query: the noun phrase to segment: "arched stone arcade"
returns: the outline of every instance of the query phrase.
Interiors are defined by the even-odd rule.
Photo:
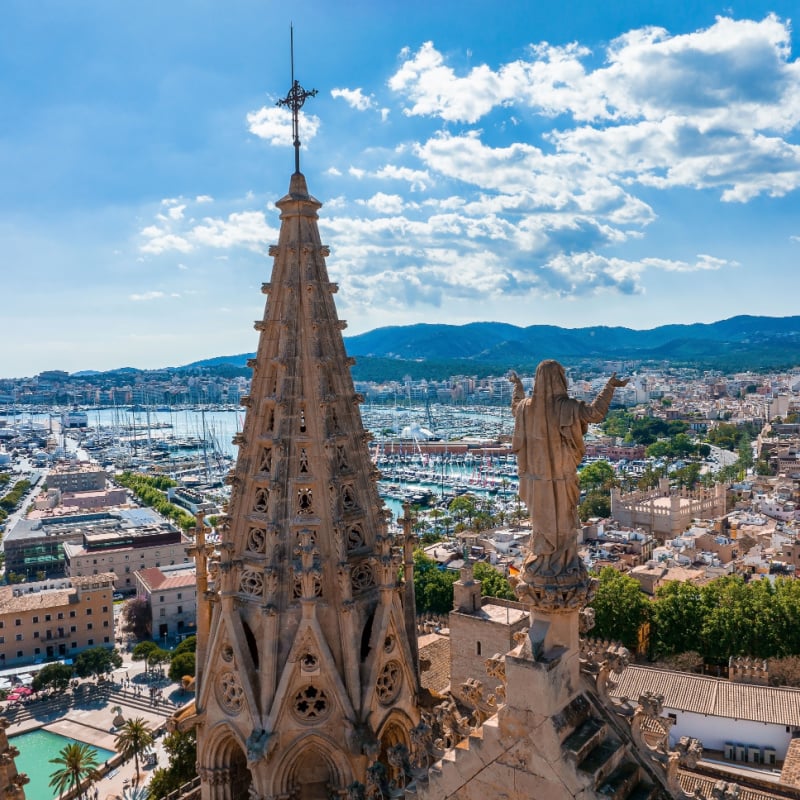
[[[247,765],[245,751],[232,730],[226,725],[220,725],[210,732],[204,752],[204,763],[198,764],[198,770],[203,786],[202,800],[242,800],[249,797],[250,788],[252,784],[252,777]]]

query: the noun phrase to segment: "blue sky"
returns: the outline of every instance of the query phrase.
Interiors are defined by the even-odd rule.
[[[336,305],[351,334],[390,324],[487,320],[572,327],[601,324],[646,328],[674,322],[712,321],[743,313],[779,316],[799,313],[797,268],[800,245],[800,62],[790,14],[797,4],[786,2],[531,2],[304,0],[296,9],[268,0],[106,2],[102,0],[5,0],[0,9],[0,377],[31,375],[46,369],[154,368],[256,349],[253,321],[264,313],[260,284],[269,277],[278,221],[274,202],[285,193],[293,166],[289,118],[274,102],[289,90],[289,24],[295,25],[296,78],[320,92],[303,109],[301,169],[321,203],[320,231],[331,250],[328,272],[340,285]]]

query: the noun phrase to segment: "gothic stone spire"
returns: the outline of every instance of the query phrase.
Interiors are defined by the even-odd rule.
[[[231,500],[222,527],[219,564],[209,568],[211,613],[203,649],[207,653],[197,697],[199,721],[198,755],[206,800],[217,797],[214,781],[234,785],[264,799],[297,789],[304,782],[325,784],[343,790],[354,780],[361,780],[382,745],[408,741],[408,731],[420,719],[416,707],[417,674],[404,619],[402,587],[397,585],[402,556],[390,535],[359,410],[360,396],[355,393],[334,300],[325,262],[329,250],[320,241],[316,218],[321,204],[309,194],[303,174],[294,173],[288,194],[276,203],[281,213],[280,242],[269,250],[274,262],[271,281],[262,287],[268,298],[263,318],[254,324],[260,335],[250,395],[242,400],[247,411],[231,482]]]

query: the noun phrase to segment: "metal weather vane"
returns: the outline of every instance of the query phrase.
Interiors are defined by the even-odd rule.
[[[300,143],[299,134],[299,111],[302,107],[306,99],[317,95],[317,89],[305,90],[294,77],[293,36],[293,25],[290,30],[291,66],[291,75],[292,85],[286,97],[278,100],[276,105],[280,107],[287,107],[292,111],[293,143],[295,151],[295,172],[300,173],[299,160]]]

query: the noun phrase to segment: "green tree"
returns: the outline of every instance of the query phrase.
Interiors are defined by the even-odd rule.
[[[135,770],[137,777],[139,772],[139,756],[150,751],[154,742],[154,737],[146,722],[142,717],[126,720],[115,740],[115,748],[126,759],[133,757],[135,762]]]
[[[648,621],[650,616],[650,602],[642,592],[639,583],[628,575],[622,573],[612,567],[606,567],[601,571],[598,589],[592,604],[595,612],[595,626],[592,633],[597,637],[619,641],[630,649],[635,650],[638,644],[638,635],[641,625]]]
[[[700,472],[701,468],[700,464],[695,461],[675,470],[672,474],[672,479],[678,487],[694,488],[700,479]]]
[[[764,659],[781,653],[779,609],[774,602],[775,589],[769,580],[753,580],[746,582],[739,576],[726,576],[703,586],[703,601],[707,609],[702,632],[702,652],[708,660],[725,663],[730,656],[745,655]]]
[[[161,649],[157,643],[150,640],[136,643],[131,653],[132,660],[137,661],[147,661],[149,657],[153,652]]]
[[[32,689],[37,692],[48,689],[61,693],[67,689],[72,678],[73,671],[71,666],[60,663],[51,663],[46,665],[33,677]]]
[[[741,434],[739,429],[736,425],[729,423],[721,422],[708,431],[707,436],[707,441],[712,444],[724,449],[733,451],[739,441]]]
[[[603,489],[608,490],[617,483],[615,470],[608,461],[602,460],[598,460],[583,467],[579,473],[579,483],[581,490],[588,491]]]
[[[447,613],[453,608],[453,584],[458,577],[455,572],[439,569],[436,561],[427,556],[422,550],[416,550],[414,554],[415,569],[414,576],[414,583],[416,606],[419,613]]]
[[[179,682],[183,676],[187,675],[194,676],[195,672],[195,654],[192,652],[181,652],[183,653],[173,654],[171,660],[168,674],[170,679],[175,682]]]
[[[195,634],[187,637],[176,646],[172,653],[172,658],[181,653],[196,653],[197,638]]]
[[[696,649],[701,637],[706,610],[700,588],[691,582],[669,581],[657,590],[656,599],[651,606],[653,627],[651,635],[651,644],[655,657],[662,658]]]
[[[484,562],[479,562],[474,565],[473,572],[475,579],[481,581],[481,592],[482,596],[493,597],[507,599],[515,599],[515,594],[508,581],[499,571],[492,566]]]
[[[74,665],[75,673],[80,677],[87,677],[91,676],[98,677],[122,666],[122,657],[116,649],[110,649],[100,646],[83,651],[76,657]]]
[[[453,498],[448,507],[449,512],[460,522],[466,517],[470,525],[477,510],[476,500],[474,496],[467,494]]]
[[[191,730],[185,733],[177,731],[167,735],[164,739],[164,747],[168,756],[168,765],[164,768],[159,768],[154,771],[149,786],[149,800],[159,800],[185,783],[195,777],[197,756],[195,731]]]
[[[95,780],[99,778],[97,756],[96,751],[88,744],[73,742],[61,749],[57,757],[49,760],[49,763],[57,765],[57,769],[51,773],[49,785],[61,796],[65,790],[77,794],[84,779],[88,778]]]
[[[610,516],[611,512],[611,505],[609,493],[595,490],[588,493],[583,501],[579,504],[579,519],[584,522],[593,517],[606,518]]]

